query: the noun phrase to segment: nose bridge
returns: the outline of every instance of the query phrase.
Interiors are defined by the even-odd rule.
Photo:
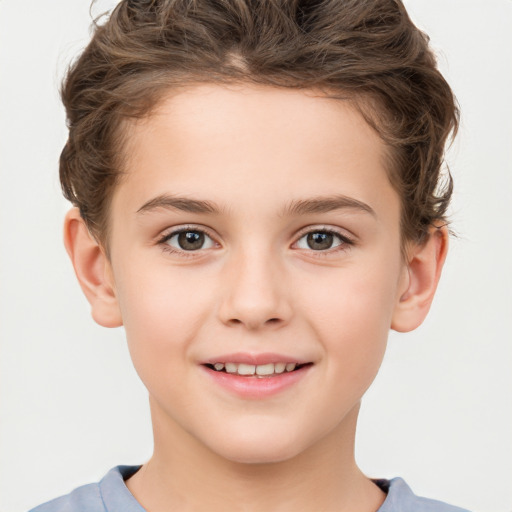
[[[232,325],[242,324],[247,328],[253,330],[265,326],[285,324],[291,317],[291,307],[285,284],[285,272],[277,256],[273,252],[267,241],[267,245],[254,243],[235,249],[228,259],[224,272],[226,277],[224,291],[219,310],[222,322]]]

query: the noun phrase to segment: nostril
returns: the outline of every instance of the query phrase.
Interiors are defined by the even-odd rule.
[[[250,324],[250,322],[245,322],[237,318],[233,318],[229,320],[229,323],[233,325],[244,324]],[[270,325],[277,324],[281,322],[280,318],[274,317],[276,318],[271,318],[265,321],[264,324],[268,324]]]

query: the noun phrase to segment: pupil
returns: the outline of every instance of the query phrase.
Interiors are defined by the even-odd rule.
[[[181,232],[178,236],[178,242],[180,247],[184,250],[191,250],[200,249],[204,243],[204,234],[199,232],[190,231]]]
[[[322,250],[328,249],[332,246],[333,242],[333,235],[329,233],[321,232],[312,233],[308,234],[307,239],[307,244],[311,249]]]

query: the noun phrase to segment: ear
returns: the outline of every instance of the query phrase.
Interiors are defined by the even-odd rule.
[[[79,283],[91,307],[92,318],[100,325],[107,327],[117,327],[122,325],[122,320],[116,294],[111,265],[103,249],[90,233],[77,208],[72,208],[65,217],[64,230],[64,243],[74,268]]]
[[[404,269],[404,274],[400,288],[398,300],[393,315],[391,328],[399,332],[408,332],[417,328],[424,320],[427,315],[433,300],[447,253],[449,236],[447,226],[431,227],[427,240],[420,244],[415,244],[408,247],[407,254],[408,263]]]

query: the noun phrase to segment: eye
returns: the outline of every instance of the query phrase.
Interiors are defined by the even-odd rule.
[[[352,241],[346,237],[338,233],[327,230],[319,230],[315,231],[311,231],[300,237],[295,246],[300,249],[308,249],[316,251],[324,251],[344,245],[352,245]]]
[[[193,229],[183,229],[171,233],[165,236],[161,241],[162,244],[165,244],[178,251],[197,251],[201,249],[207,249],[213,247],[215,243],[210,236],[207,235],[204,231]]]

